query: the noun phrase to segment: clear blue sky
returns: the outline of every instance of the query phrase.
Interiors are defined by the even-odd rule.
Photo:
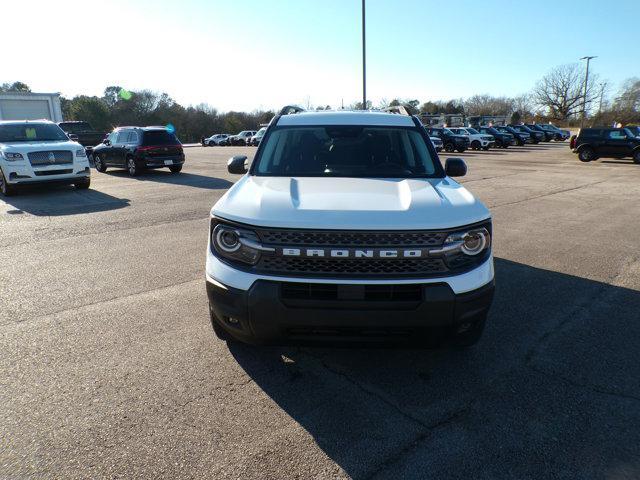
[[[39,91],[60,91],[65,95],[101,93],[105,86],[115,84],[131,89],[148,88],[166,92],[183,104],[208,103],[223,110],[277,107],[287,102],[338,105],[343,98],[346,105],[361,98],[360,0],[136,0],[113,0],[102,2],[87,0],[31,0],[28,11],[17,1],[3,6],[5,38],[20,38],[19,47],[7,50],[0,81],[23,80]],[[637,40],[640,0],[492,1],[367,0],[368,95],[375,103],[397,97],[431,100],[466,97],[478,93],[513,96],[527,91],[553,66],[574,62],[584,55],[597,55],[591,70],[612,83],[613,91],[628,77],[640,76],[640,54]],[[59,53],[71,52],[65,67],[60,69],[61,56],[30,56],[66,23],[62,31],[78,33],[67,37]],[[28,37],[24,35],[25,22],[32,22]],[[132,45],[145,53],[131,54]]]

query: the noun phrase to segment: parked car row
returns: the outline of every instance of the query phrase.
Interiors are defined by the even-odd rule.
[[[571,135],[569,131],[559,129],[552,125],[523,125],[506,125],[467,127],[442,127],[424,126],[438,151],[443,150],[450,153],[455,151],[463,152],[469,148],[476,150],[488,150],[492,148],[507,148],[513,145],[523,146],[527,144],[536,144],[553,140],[564,141]]]

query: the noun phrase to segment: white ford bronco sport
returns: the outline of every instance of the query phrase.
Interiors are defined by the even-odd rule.
[[[247,171],[247,156],[236,156],[228,161],[229,173],[246,174],[212,207],[206,266],[206,283],[213,329],[219,338],[254,343],[284,343],[319,340],[376,341],[421,341],[437,332],[457,346],[471,346],[480,338],[494,293],[494,272],[491,245],[491,216],[487,208],[452,177],[465,175],[467,167],[461,159],[448,159],[443,168],[424,127],[416,117],[379,112],[327,111],[275,115]]]
[[[90,170],[85,148],[75,141],[71,141],[68,135],[56,124],[46,120],[36,121],[0,121],[0,192],[7,196],[14,194],[19,185],[56,182],[61,183],[74,184],[76,188],[85,189],[90,187]]]

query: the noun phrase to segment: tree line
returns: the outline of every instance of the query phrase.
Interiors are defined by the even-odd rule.
[[[586,100],[586,125],[640,124],[640,78],[629,78],[612,97],[609,82],[601,80],[597,74],[591,74],[586,89],[583,66],[577,63],[555,67],[537,82],[530,92],[514,97],[480,94],[464,99],[439,100],[422,102],[416,99],[397,98],[389,101],[383,99],[377,107],[403,105],[410,114],[439,114],[500,115],[511,116],[512,122],[529,121],[544,122],[553,121],[562,125],[573,126],[579,123]],[[171,98],[168,94],[154,92],[149,90],[129,91],[119,86],[108,86],[102,96],[79,95],[72,98],[61,98],[62,113],[66,120],[87,120],[98,130],[109,131],[115,127],[125,125],[173,125],[182,142],[192,142],[215,133],[236,133],[242,130],[254,130],[271,120],[276,112],[259,110],[248,112],[231,111],[223,113],[206,104],[184,107]],[[29,86],[22,82],[0,84],[0,91],[30,92]],[[348,106],[353,109],[362,109],[361,101]],[[331,109],[329,105],[316,107],[317,110]],[[367,108],[373,108],[372,102],[367,102]]]
[[[584,108],[588,125],[609,125],[614,123],[631,124],[640,124],[640,78],[631,78],[625,81],[613,97],[609,98],[610,83],[602,80],[597,74],[591,74],[585,89],[585,73],[582,65],[575,63],[556,67],[539,80],[530,92],[514,97],[483,95],[475,95],[465,99],[454,99],[443,101],[429,101],[422,103],[416,99],[411,100],[398,98],[389,101],[383,100],[379,106],[383,107],[403,105],[410,114],[455,114],[478,115],[500,115],[511,116],[512,122],[529,121],[544,122],[553,121],[565,125],[576,125],[580,122]],[[353,105],[361,108],[361,102]]]

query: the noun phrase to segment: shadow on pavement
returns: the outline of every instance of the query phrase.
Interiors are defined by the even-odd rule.
[[[119,198],[93,189],[79,190],[72,186],[66,186],[41,184],[37,186],[21,186],[16,195],[9,197],[0,197],[0,199],[15,208],[7,211],[8,214],[17,215],[27,213],[37,216],[61,216],[85,213],[92,213],[119,209],[127,207],[131,204],[128,199]]]
[[[640,348],[640,292],[633,290],[504,260],[496,259],[497,290],[486,333],[478,346],[468,350],[431,350],[265,347],[260,348],[229,343],[230,352],[250,377],[286,413],[311,435],[317,445],[352,478],[603,478],[614,472],[625,472],[621,478],[640,478],[640,363],[637,354]]]
[[[118,177],[125,177],[140,181],[146,181],[157,182],[175,185],[187,186],[204,189],[216,190],[229,188],[234,183],[225,179],[190,173],[182,172],[178,174],[174,174],[168,171],[162,170],[147,170],[137,177],[130,177],[125,170],[113,170],[109,169],[106,174]]]

